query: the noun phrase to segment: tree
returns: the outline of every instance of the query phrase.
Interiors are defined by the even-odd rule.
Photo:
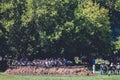
[[[117,0],[115,3],[115,9],[118,11],[120,11],[120,0]]]
[[[9,10],[12,8],[13,8],[13,6],[11,2],[12,1],[7,1],[9,2],[2,0],[0,2],[0,9],[1,7],[0,12],[0,18],[1,16],[0,21],[0,55],[3,59],[7,54],[8,52],[9,54],[9,45],[7,41],[8,40],[8,36],[7,36],[9,32],[9,28],[12,24],[13,26],[14,21],[10,19],[12,16],[12,11]]]
[[[108,10],[106,10],[106,9],[102,7],[100,9],[100,6],[96,3],[91,2],[93,1],[87,1],[87,2],[83,4],[85,5],[78,4],[78,7],[75,12],[76,19],[75,23],[76,25],[76,29],[81,36],[79,36],[80,38],[81,44],[85,44],[82,46],[85,46],[86,44],[87,47],[83,49],[80,49],[86,51],[86,48],[88,52],[86,53],[91,52],[91,47],[92,49],[92,53],[103,53],[103,54],[107,52],[105,52],[106,50],[104,49],[110,49],[108,48],[110,45],[110,32],[111,34],[109,19],[108,14]],[[102,45],[107,44],[104,46]],[[86,43],[83,43],[84,42]]]
[[[108,11],[104,7],[100,7],[100,5],[95,2],[91,0],[63,0],[65,1],[57,0],[46,0],[48,1],[42,0],[21,0],[23,1],[17,0],[10,0],[7,2],[6,0],[2,0],[1,3],[1,11],[0,13],[2,16],[0,23],[7,33],[6,37],[6,41],[10,48],[9,49],[11,53],[10,55],[14,56],[18,59],[22,57],[25,57],[37,55],[37,57],[41,57],[45,56],[49,57],[54,55],[55,56],[59,56],[72,57],[76,55],[80,56],[81,54],[89,56],[92,53],[105,53],[109,51],[110,41],[110,32],[111,34],[109,19],[108,15]],[[3,36],[5,37],[4,33]]]
[[[115,47],[115,51],[113,52],[118,53],[120,52],[120,37],[117,37],[117,41],[113,42],[113,43]]]
[[[6,37],[7,35],[7,44],[10,45],[9,48],[10,46],[9,50],[12,51],[12,54],[7,54],[9,55],[13,55],[17,57],[20,57],[22,55],[26,55],[24,54],[28,52],[26,51],[30,51],[26,49],[28,49],[28,45],[30,45],[30,41],[34,40],[33,39],[33,34],[34,36],[33,30],[34,32],[34,26],[31,25],[30,27],[27,25],[31,24],[28,22],[31,22],[33,18],[33,9],[32,11],[33,5],[32,7],[33,3],[32,0],[22,0],[24,1],[16,0],[11,0],[7,1],[3,0],[1,2],[1,13],[0,11],[1,17],[2,17],[0,21],[2,26],[3,26],[3,27],[7,32]]]

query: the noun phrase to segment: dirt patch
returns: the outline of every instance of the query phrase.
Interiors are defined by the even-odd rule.
[[[46,68],[42,67],[28,66],[23,66],[25,67],[21,66],[23,67],[11,68],[13,69],[8,69],[3,73],[7,74],[22,75],[46,75],[44,74],[51,75],[93,75],[93,73],[86,68],[87,67],[79,66],[72,66],[62,67],[58,67]]]

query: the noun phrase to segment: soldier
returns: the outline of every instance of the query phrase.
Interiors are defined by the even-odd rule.
[[[93,58],[92,62],[93,66],[92,64],[93,73],[95,73],[95,66],[96,62],[94,58]]]
[[[113,63],[112,61],[109,67],[110,73],[111,74],[113,74],[113,71],[115,74],[115,68]]]
[[[103,74],[107,74],[108,68],[105,62],[103,61],[100,66],[100,70],[101,76]]]
[[[116,68],[118,76],[119,75],[120,69],[120,63],[117,63]]]

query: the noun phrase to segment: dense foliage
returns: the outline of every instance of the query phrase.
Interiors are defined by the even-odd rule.
[[[61,57],[72,58],[75,56],[99,56],[97,55],[106,56],[113,54],[113,50],[118,50],[117,47],[113,47],[116,45],[120,45],[120,44],[114,44],[112,41],[113,41],[112,29],[120,24],[119,19],[120,15],[120,0],[68,0],[1,0],[0,3],[0,56],[3,58],[7,59],[11,58],[18,59],[23,57],[32,59],[34,58],[55,57]]]

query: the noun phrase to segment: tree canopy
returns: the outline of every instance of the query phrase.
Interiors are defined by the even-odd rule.
[[[118,22],[120,16],[116,16],[115,14],[120,14],[120,7],[119,9],[120,0],[68,0],[1,0],[0,3],[0,52],[0,56],[9,58],[13,58],[18,59],[22,57],[27,58],[29,57],[32,58],[55,57],[61,57],[72,58],[75,56],[83,56],[81,55],[90,56],[96,56],[98,55],[107,56],[111,54],[114,47],[112,45],[112,27],[113,27],[119,24],[119,20]]]

